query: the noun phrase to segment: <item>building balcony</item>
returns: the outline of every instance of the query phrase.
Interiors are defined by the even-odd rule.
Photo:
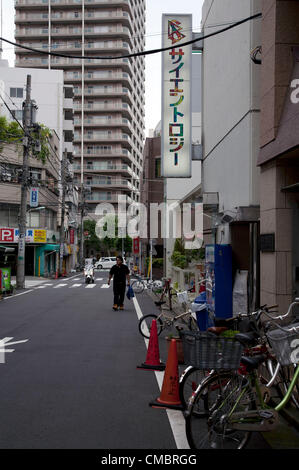
[[[102,42],[95,43],[92,45],[85,43],[84,51],[98,52],[102,51],[111,53],[114,51],[121,51],[124,53],[130,53],[130,48],[127,44],[122,41],[107,41],[106,45],[103,40]],[[72,51],[74,56],[77,53],[81,55],[82,47],[81,42],[74,42],[59,44],[52,41],[51,48],[51,52],[59,52]],[[49,46],[48,42],[23,42],[22,45],[36,49],[42,50],[48,50]],[[25,54],[32,53],[31,51],[24,49],[20,47],[16,47],[16,53],[19,54],[23,53]],[[122,59],[120,59],[118,64],[122,64]],[[113,60],[108,61],[113,65]],[[28,30],[26,36],[28,39]],[[92,57],[90,62],[92,64]],[[103,65],[103,60],[102,63],[99,65]]]
[[[84,107],[84,112],[90,113],[91,114],[94,112],[98,113],[99,111],[104,112],[119,112],[127,115],[127,117],[131,118],[132,116],[132,112],[130,106],[126,103],[118,103],[116,104],[112,102],[113,103],[105,103],[101,104],[93,103],[85,104]],[[74,106],[74,112],[81,112],[82,108],[80,103],[76,103]]]
[[[84,173],[93,172],[97,172],[113,174],[115,173],[124,175],[133,176],[133,172],[129,165],[123,164],[117,164],[113,165],[109,164],[106,162],[98,162],[100,163],[87,164],[83,165],[83,171]],[[81,173],[81,165],[77,163],[76,163],[74,164],[73,165],[73,169],[75,173]]]
[[[127,11],[99,10],[92,11],[86,8],[84,20],[86,25],[90,22],[101,21],[102,19],[106,23],[117,22],[130,29],[130,34],[133,30],[132,23],[130,15]],[[82,21],[82,10],[66,12],[54,9],[56,10],[52,10],[51,19],[52,24],[64,24],[76,23],[79,25]],[[37,21],[48,21],[48,17],[45,16],[48,9],[47,4],[40,2],[37,4],[32,3],[31,5],[23,5],[33,10],[35,8],[40,10],[43,7],[45,7],[45,13],[44,17],[35,17]],[[28,21],[28,17],[23,16],[23,22],[21,14],[17,13],[18,17],[18,24]],[[19,3],[16,10],[19,11]],[[77,6],[73,3],[72,7]],[[105,6],[111,6],[110,3]]]
[[[119,194],[115,193],[115,194],[108,195],[104,193],[100,194],[101,193],[93,193],[86,196],[86,202],[90,204],[91,203],[97,203],[95,204],[106,202],[114,204],[118,204],[118,196],[124,196],[123,194]],[[126,203],[130,205],[133,201],[132,197],[126,196]]]
[[[130,138],[128,135],[124,134],[114,134],[102,133],[102,134],[94,132],[92,135],[85,134],[84,137],[84,141],[92,143],[92,142],[103,143],[103,144],[108,143],[117,143],[129,149],[132,147],[132,143]],[[75,133],[74,138],[74,143],[80,143],[81,141],[81,135]]]
[[[85,7],[91,6],[100,8],[115,7],[122,7],[129,11],[131,10],[130,4],[129,0],[88,0],[85,3]],[[22,11],[30,8],[37,9],[48,8],[49,0],[16,0],[15,5],[18,10]],[[59,7],[71,8],[78,7],[78,5],[82,5],[82,0],[51,0],[51,4],[52,8]]]
[[[97,163],[97,159],[102,158],[109,158],[109,160],[113,159],[117,159],[121,158],[123,162],[125,162],[130,165],[133,161],[133,157],[131,153],[126,149],[121,149],[120,151],[116,152],[111,152],[105,151],[101,152],[97,151],[91,152],[90,150],[86,150],[83,155],[85,157],[83,158],[94,159]]]
[[[129,103],[132,103],[132,97],[131,93],[128,89],[120,87],[106,87],[102,86],[104,87],[99,87],[85,88],[84,91],[84,96],[87,97],[100,97],[104,96],[108,98],[109,97],[116,97],[116,96],[120,97],[124,100]],[[82,91],[83,90],[79,89],[78,90],[74,89],[74,93],[76,97],[81,96]]]
[[[110,118],[112,119],[94,119],[86,118],[88,119],[84,119],[84,128],[117,128],[121,129],[125,132],[132,134],[132,128],[130,123],[128,119],[124,118],[120,119]],[[81,119],[75,119],[74,124],[75,127],[81,127]]]
[[[93,188],[107,188],[112,189],[117,188],[121,189],[125,191],[132,191],[132,186],[130,182],[124,179],[110,179],[105,181],[101,181],[100,179],[95,177],[91,180],[85,180],[85,184]]]
[[[107,73],[97,73],[96,71],[92,73],[85,73],[84,78],[85,83],[96,83],[100,81],[107,83],[107,84],[115,82],[115,81],[120,82],[126,86],[132,88],[132,82],[130,76],[126,72],[120,73],[115,72]],[[66,73],[64,79],[65,82],[78,83],[82,82],[82,76],[80,72],[74,74],[70,73]]]

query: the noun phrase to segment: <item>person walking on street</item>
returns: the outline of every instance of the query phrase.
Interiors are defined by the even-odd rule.
[[[116,263],[111,269],[109,274],[108,285],[110,285],[111,280],[113,276],[113,286],[114,300],[113,309],[116,311],[119,307],[119,311],[124,309],[124,301],[126,286],[126,279],[129,286],[130,284],[130,275],[129,277],[130,272],[127,265],[123,265],[123,259],[120,255],[116,259]]]

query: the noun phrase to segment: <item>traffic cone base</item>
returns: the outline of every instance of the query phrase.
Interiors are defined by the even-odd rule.
[[[159,348],[156,319],[153,319],[152,322],[148,347],[146,361],[139,366],[137,366],[137,369],[162,371],[165,370],[165,365],[160,360]]]
[[[159,365],[151,365],[144,363],[143,363],[139,366],[137,366],[137,369],[150,370],[164,371],[166,366],[165,365],[165,364],[161,362]]]
[[[172,339],[169,350],[163,382],[160,397],[150,402],[149,405],[156,408],[167,408],[179,410],[182,410],[183,408],[179,395],[179,379],[178,368],[177,347],[176,340]]]
[[[149,404],[150,407],[155,408],[170,409],[179,410],[183,411],[183,405],[179,402],[178,404],[174,404],[170,403],[168,404],[161,402],[159,398],[155,399],[157,400],[152,400]]]

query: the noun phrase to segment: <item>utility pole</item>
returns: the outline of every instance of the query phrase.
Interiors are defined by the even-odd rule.
[[[64,244],[65,240],[64,220],[65,218],[65,207],[66,185],[66,173],[67,155],[67,151],[66,148],[63,154],[61,165],[61,179],[62,191],[61,214],[60,237],[60,247],[59,270],[59,274],[62,275],[63,265]]]
[[[22,171],[21,194],[21,198],[19,218],[19,232],[18,251],[17,270],[16,283],[18,289],[23,289],[25,286],[25,247],[26,225],[27,196],[28,188],[28,173],[29,151],[30,141],[29,130],[32,125],[32,114],[31,110],[32,106],[31,97],[31,75],[27,75],[26,90],[26,99],[23,105],[23,123],[25,134],[23,140],[23,160]]]
[[[80,235],[80,265],[83,266],[84,252],[84,218],[85,198],[85,191],[83,183],[81,185],[81,216]]]
[[[152,282],[152,260],[153,250],[153,246],[152,239],[150,239],[150,279]]]

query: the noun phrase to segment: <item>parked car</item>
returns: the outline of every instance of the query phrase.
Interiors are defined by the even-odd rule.
[[[95,268],[98,269],[105,269],[109,268],[109,269],[114,265],[116,264],[116,257],[101,257],[100,260],[95,263]]]

